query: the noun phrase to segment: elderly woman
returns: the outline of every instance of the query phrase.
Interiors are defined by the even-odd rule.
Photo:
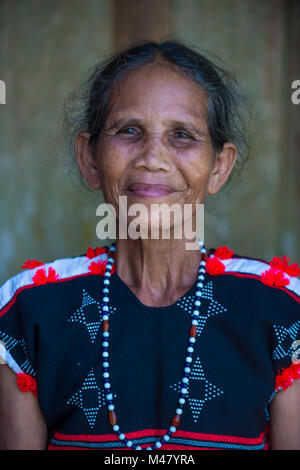
[[[0,290],[0,331],[2,363],[0,370],[0,442],[3,449],[163,449],[300,449],[300,380],[300,362],[297,353],[300,325],[299,298],[300,294],[299,267],[288,258],[274,258],[269,262],[239,255],[226,246],[208,250],[200,240],[198,249],[187,250],[188,235],[184,232],[181,237],[123,237],[117,229],[116,242],[111,247],[91,249],[81,256],[44,263],[30,259],[23,265],[24,271],[6,282]],[[195,221],[195,207],[220,190],[240,162],[237,150],[242,144],[237,95],[230,77],[205,57],[175,40],[160,43],[146,42],[122,51],[100,64],[91,77],[84,119],[75,139],[75,153],[81,174],[93,190],[102,190],[105,201],[119,213],[120,197],[126,197],[128,209],[138,203],[146,207],[149,218],[140,218],[141,234],[148,227],[162,228],[162,217],[152,209],[154,204],[176,205],[180,212],[189,203]],[[174,233],[176,214],[170,221],[170,234]]]

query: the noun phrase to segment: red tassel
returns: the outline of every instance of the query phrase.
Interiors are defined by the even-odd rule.
[[[290,265],[289,264],[291,258],[284,255],[282,258],[278,257],[273,257],[271,262],[269,263],[271,267],[275,268],[274,269],[282,271],[288,274],[289,276],[294,277],[298,277],[300,274],[300,269],[299,265],[295,262]]]
[[[216,275],[223,274],[225,271],[225,266],[217,257],[213,256],[207,258],[206,265],[206,272],[207,272],[212,275]]]
[[[221,259],[230,259],[234,253],[234,251],[229,249],[229,247],[227,246],[220,246],[222,247],[218,247],[214,253],[214,257],[215,256]]]
[[[29,260],[25,261],[21,267],[24,269],[32,269],[36,267],[44,265],[44,263],[40,261],[36,260],[32,260],[28,259]]]
[[[103,248],[97,246],[94,250],[90,245],[86,253],[87,258],[91,259],[101,254],[106,253],[106,248],[103,247]]]
[[[292,363],[288,368],[279,370],[275,380],[275,389],[278,390],[284,390],[291,386],[293,382],[299,378],[300,378],[300,363],[296,364]]]
[[[59,275],[56,272],[52,267],[49,267],[48,274],[47,276],[45,268],[41,269],[38,269],[32,279],[33,283],[37,285],[41,285],[49,283],[54,282],[58,279],[59,279]]]
[[[47,276],[45,270],[46,269],[38,269],[32,279],[33,283],[38,285],[47,284]]]
[[[270,286],[281,287],[288,285],[291,281],[289,279],[285,277],[282,271],[278,271],[272,267],[262,273],[261,276],[261,281],[265,284]]]
[[[99,274],[103,276],[105,275],[107,260],[102,260],[104,261],[99,260],[96,262],[92,262],[89,266],[89,271],[94,274]],[[111,274],[114,274],[115,272],[115,266],[116,265],[112,264]]]
[[[37,383],[35,379],[36,378],[34,378],[28,374],[24,373],[21,373],[17,374],[17,382],[18,386],[21,391],[26,392],[30,391],[34,393],[34,395],[37,395]]]
[[[47,283],[55,282],[58,278],[59,280],[59,276],[56,272],[52,267],[49,267],[47,281],[49,282]]]

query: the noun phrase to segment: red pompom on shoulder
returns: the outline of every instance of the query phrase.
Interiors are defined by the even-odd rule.
[[[104,247],[102,248],[97,246],[94,250],[90,245],[86,253],[87,258],[91,259],[101,254],[107,253],[106,252],[106,248]]]
[[[105,275],[107,260],[102,260],[104,261],[99,260],[96,262],[92,262],[89,266],[89,271],[94,274],[99,274],[103,276]],[[116,265],[112,264],[111,274],[113,274],[117,271],[115,271],[115,266]]]
[[[18,374],[17,375],[17,382],[18,386],[21,391],[26,392],[30,391],[37,395],[37,383],[34,377],[33,377],[28,374],[24,373],[20,373]]]
[[[299,378],[300,378],[300,363],[292,363],[288,368],[279,370],[275,380],[275,388],[277,391],[282,389],[284,390],[291,386],[293,382]]]
[[[206,261],[206,272],[212,275],[216,275],[223,274],[225,271],[225,265],[220,261],[218,257],[214,256],[210,256]]]
[[[40,269],[38,269],[32,279],[33,283],[37,285],[41,285],[49,283],[54,282],[58,279],[59,279],[59,275],[56,272],[52,267],[49,267],[48,274],[48,276],[45,269],[46,268]]]
[[[47,283],[55,282],[58,278],[59,280],[59,276],[56,272],[54,268],[50,267],[49,266],[47,281],[49,282]]]
[[[46,269],[38,269],[32,279],[32,281],[36,284],[40,285],[48,283],[47,282],[47,276],[45,270]]]
[[[214,255],[215,256],[221,259],[230,259],[234,253],[234,251],[229,249],[229,247],[227,246],[223,246],[219,247],[215,250]]]
[[[272,267],[262,273],[261,276],[261,281],[265,284],[272,287],[282,287],[288,285],[291,281],[283,275],[285,274],[281,271],[278,271]]]
[[[21,267],[21,268],[26,269],[32,269],[36,267],[44,265],[44,263],[40,261],[36,260],[32,260],[28,259],[29,260],[25,261]]]
[[[289,265],[291,258],[286,255],[285,254],[282,258],[278,257],[273,257],[269,265],[273,268],[277,270],[285,272],[287,274],[292,277],[298,277],[300,274],[300,269],[299,265],[295,262]]]

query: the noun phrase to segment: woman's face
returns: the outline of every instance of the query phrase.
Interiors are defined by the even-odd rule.
[[[119,203],[119,196],[126,196],[128,208],[135,203],[143,204],[149,209],[153,203],[158,204],[166,203],[170,206],[175,203],[180,205],[189,204],[204,203],[207,194],[215,194],[226,181],[235,162],[236,151],[234,144],[227,143],[222,153],[216,154],[213,149],[207,126],[207,97],[195,83],[168,67],[157,64],[147,66],[126,76],[114,90],[111,102],[111,108],[102,133],[99,139],[89,173],[83,168],[83,174],[94,189],[102,189],[106,203],[112,204],[118,211]],[[81,159],[88,160],[87,146],[82,143],[76,153],[82,156],[78,159],[82,170]],[[87,133],[83,133],[82,139],[90,137]]]

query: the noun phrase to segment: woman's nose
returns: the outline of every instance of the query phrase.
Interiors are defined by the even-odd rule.
[[[134,162],[134,166],[137,168],[143,167],[150,171],[155,171],[159,170],[166,171],[170,171],[171,167],[171,156],[170,151],[167,147],[163,140],[163,136],[155,134],[147,138],[147,140],[144,144],[142,149],[140,149],[139,153]]]

